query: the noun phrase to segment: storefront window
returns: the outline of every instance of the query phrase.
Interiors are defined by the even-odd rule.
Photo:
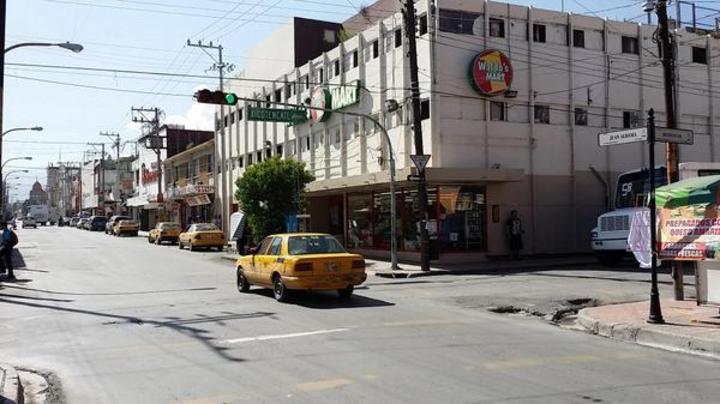
[[[348,237],[347,248],[373,248],[373,237],[371,216],[372,198],[372,194],[354,194],[348,195]]]
[[[439,188],[440,210],[440,221],[441,225],[439,239],[441,251],[483,251],[486,247],[486,203],[485,188],[479,187],[444,186]]]

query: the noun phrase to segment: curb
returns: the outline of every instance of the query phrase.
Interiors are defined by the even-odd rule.
[[[7,364],[0,363],[0,404],[24,404],[24,399],[23,388],[20,382],[19,376],[15,368]]]
[[[657,330],[650,327],[646,327],[624,323],[605,323],[593,318],[589,313],[590,309],[581,309],[577,316],[577,322],[589,333],[613,339],[676,352],[681,352],[720,360],[720,341],[700,338]]]

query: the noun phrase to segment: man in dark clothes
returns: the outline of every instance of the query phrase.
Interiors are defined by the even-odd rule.
[[[518,259],[523,246],[522,234],[524,233],[521,221],[516,210],[512,210],[509,219],[505,222],[506,231],[506,235],[508,239],[512,259]]]
[[[8,223],[3,222],[2,245],[3,246],[1,255],[6,269],[8,274],[6,280],[12,281],[16,280],[13,270],[12,255],[13,249],[18,242],[17,236]]]

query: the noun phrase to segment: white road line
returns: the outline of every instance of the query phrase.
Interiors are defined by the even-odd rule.
[[[267,335],[261,336],[240,338],[234,339],[224,340],[220,342],[228,344],[233,344],[249,342],[292,338],[316,335],[335,333],[349,331],[349,328],[339,328],[335,329],[320,330],[307,332],[293,333],[287,334]]]

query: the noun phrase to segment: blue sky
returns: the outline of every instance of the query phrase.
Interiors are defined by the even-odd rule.
[[[357,11],[357,7],[371,2],[356,0],[34,0],[8,0],[7,29],[7,45],[28,41],[77,42],[85,46],[83,53],[75,54],[60,48],[23,48],[8,53],[5,63],[17,63],[91,67],[211,75],[216,73],[207,70],[213,61],[199,49],[184,47],[187,39],[220,40],[226,50],[226,58],[240,70],[245,62],[243,51],[294,15],[340,22]],[[193,124],[208,114],[202,107],[194,106],[191,94],[199,86],[213,86],[216,80],[182,78],[177,81],[125,74],[65,71],[32,67],[6,65],[4,128],[41,125],[46,129],[42,132],[18,132],[7,136],[3,149],[4,158],[32,156],[34,161],[10,162],[7,167],[17,166],[30,167],[30,173],[15,181],[23,184],[12,193],[26,196],[30,186],[37,178],[45,185],[45,171],[38,168],[56,161],[81,161],[87,142],[109,141],[98,134],[103,131],[119,132],[124,140],[133,140],[138,133],[130,122],[130,106],[156,106],[164,110],[169,120]],[[604,1],[564,0],[565,10],[579,13],[621,6],[627,7],[600,14],[618,19],[635,17],[642,14],[639,1],[619,0]],[[19,79],[9,75],[85,85],[144,91],[188,94],[183,97],[105,91]],[[559,0],[509,1],[513,3],[558,10],[563,2]],[[24,143],[20,142],[73,142],[77,144]],[[126,145],[124,154],[130,153],[131,145]]]

